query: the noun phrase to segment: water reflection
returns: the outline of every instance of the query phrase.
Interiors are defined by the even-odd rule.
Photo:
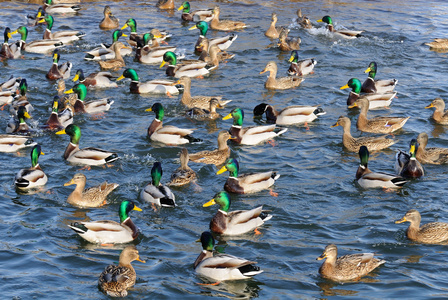
[[[205,295],[209,295],[217,297],[223,297],[233,299],[237,298],[240,299],[246,299],[257,298],[261,289],[260,286],[262,283],[252,280],[243,280],[225,281],[215,285],[204,278],[205,284],[199,284],[202,290],[201,294]]]

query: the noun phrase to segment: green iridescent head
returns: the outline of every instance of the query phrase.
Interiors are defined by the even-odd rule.
[[[133,81],[138,82],[139,80],[138,74],[137,73],[134,69],[130,68],[126,69],[125,70],[119,78],[117,78],[117,81],[119,81],[125,78],[128,78],[132,80]]]
[[[219,205],[221,210],[227,212],[228,212],[230,205],[231,201],[230,199],[230,195],[225,191],[220,191],[209,201],[207,203],[203,204],[203,207],[207,207],[212,205],[217,204]]]
[[[225,171],[229,171],[229,177],[233,177],[237,178],[238,176],[239,168],[239,164],[237,160],[233,158],[229,158],[225,163],[223,167],[217,172],[218,175],[224,173]]]
[[[87,93],[87,89],[86,86],[82,83],[78,83],[70,90],[63,92],[67,94],[71,93],[75,93],[78,95],[78,99],[79,99],[82,101],[84,101],[85,98]]]
[[[118,29],[114,31],[112,36],[113,40],[113,43],[118,41],[118,39],[122,36],[126,37],[128,35],[122,34],[124,33],[120,30]]]
[[[223,118],[223,120],[227,120],[228,119],[233,118],[233,125],[238,126],[242,126],[243,124],[244,116],[244,112],[242,109],[238,108],[234,108],[228,115]]]
[[[182,10],[182,13],[186,13],[186,14],[190,13],[190,3],[187,1],[186,1],[177,9],[179,10],[177,11]]]
[[[47,29],[50,30],[51,30],[54,22],[54,18],[50,15],[46,15],[42,20],[38,21],[38,23],[43,23],[44,21],[47,25]]]
[[[38,164],[38,159],[41,154],[44,155],[43,151],[42,153],[41,150],[41,146],[38,144],[33,147],[33,148],[30,155],[31,155],[31,157],[32,167],[36,167]]]
[[[131,31],[131,33],[136,33],[137,29],[137,23],[135,19],[131,18],[127,20],[125,24],[121,29],[122,30],[128,27],[130,27]]]
[[[205,37],[208,30],[208,23],[204,21],[200,21],[196,23],[196,25],[191,28],[190,29],[190,30],[195,29],[199,29],[201,35]]]
[[[120,204],[119,211],[120,222],[122,223],[127,219],[129,218],[129,214],[132,210],[141,211],[143,210],[141,209],[135,205],[133,201],[125,200]]]
[[[360,147],[359,151],[360,165],[364,167],[367,167],[368,163],[369,156],[369,152],[367,147],[363,145],[363,146]]]
[[[203,250],[209,251],[213,251],[215,241],[212,235],[209,231],[202,232],[200,240],[202,245]]]
[[[52,0],[45,0],[44,3],[49,6],[50,5],[52,5]]]
[[[160,162],[155,162],[151,170],[151,171],[152,184],[155,186],[159,186],[160,184],[160,180],[163,174],[163,171]]]
[[[150,108],[145,111],[153,111],[156,115],[156,119],[160,121],[163,121],[164,115],[164,109],[161,103],[154,103],[151,108]]]
[[[293,50],[290,57],[289,62],[292,62],[297,63],[299,58],[299,55],[297,50]]]
[[[25,26],[21,26],[15,31],[17,32],[21,35],[21,39],[22,41],[26,41],[28,34],[28,30]]]
[[[330,25],[332,25],[332,21],[331,17],[327,15],[328,16],[324,16],[321,20],[317,20],[317,22],[324,22]]]
[[[25,96],[27,92],[27,83],[26,79],[22,79],[19,85],[19,91],[21,96]]]
[[[362,84],[360,80],[356,78],[352,78],[347,82],[348,83],[340,88],[341,89],[345,89],[350,87],[354,93],[358,94],[361,92],[361,88]]]
[[[70,142],[73,144],[78,145],[81,137],[81,132],[80,128],[77,125],[71,124],[64,129],[60,131],[56,132],[56,134],[66,134],[70,136]]]
[[[162,67],[166,62],[167,64],[175,66],[177,63],[177,57],[175,53],[171,51],[168,51],[164,53],[163,57],[163,61],[160,67]]]
[[[372,62],[368,65],[370,66],[365,70],[365,73],[369,73],[368,77],[372,78],[373,79],[375,78],[377,71],[377,66],[376,62]]]
[[[143,46],[148,45],[149,42],[154,39],[154,35],[151,33],[145,33],[143,36]]]

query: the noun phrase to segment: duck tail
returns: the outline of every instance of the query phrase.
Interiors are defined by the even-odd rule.
[[[284,133],[289,129],[287,128],[283,128],[281,129],[277,132],[277,136],[278,136]]]
[[[281,175],[276,173],[278,172],[272,172],[271,178],[274,178],[272,179],[277,180],[280,176]]]
[[[263,272],[264,271],[260,269],[260,267],[250,264],[243,266],[238,268],[239,271],[245,276],[254,276]]]
[[[193,136],[189,135],[185,135],[184,138],[188,139],[189,143],[200,143],[204,142],[202,140],[198,138],[194,138]]]
[[[117,153],[114,153],[105,159],[106,163],[109,163],[114,161],[118,159],[119,159],[119,157]]]
[[[326,114],[326,113],[322,108],[318,107],[313,113],[317,116]]]
[[[67,226],[69,227],[77,233],[79,234],[83,234],[87,232],[88,228],[83,225],[83,224],[76,222]]]

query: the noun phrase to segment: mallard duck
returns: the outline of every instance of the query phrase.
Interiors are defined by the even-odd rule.
[[[139,234],[139,229],[132,221],[129,214],[132,210],[141,211],[143,210],[135,205],[133,201],[125,200],[120,203],[119,211],[120,223],[113,221],[106,220],[102,221],[84,222],[75,222],[68,226],[84,239],[89,242],[100,244],[116,244],[132,242]]]
[[[10,47],[10,46],[8,42],[11,37],[12,39],[12,36],[11,31],[9,27],[6,27],[4,31],[4,42],[1,47],[0,50],[0,58],[7,59],[12,59],[14,58],[14,54]]]
[[[297,11],[297,19],[294,21],[299,24],[302,28],[309,29],[313,28],[313,26],[309,18],[305,16],[302,15],[302,11],[300,7]]]
[[[115,54],[115,58],[113,59],[103,61],[103,60],[98,61],[99,65],[100,65],[101,69],[111,70],[116,71],[123,67],[127,66],[126,65],[122,56],[120,50],[124,48],[130,48],[121,43],[122,42],[118,42],[114,43],[113,48]]]
[[[70,162],[75,164],[94,165],[100,165],[112,162],[120,158],[117,153],[111,152],[96,148],[91,147],[87,148],[79,149],[79,141],[81,137],[81,130],[77,125],[71,124],[64,129],[60,131],[56,132],[56,134],[66,134],[70,136],[70,142],[66,148],[64,155],[64,159]]]
[[[209,44],[209,40],[207,39],[203,39],[200,44],[201,50],[202,50],[200,55],[198,59],[208,63],[214,66],[218,66],[219,62],[226,61],[232,59],[235,55],[236,54],[231,54],[225,51],[222,51],[216,44],[211,46],[210,48]]]
[[[279,37],[279,31],[280,29],[275,27],[276,24],[278,20],[277,17],[277,15],[274,11],[271,16],[271,21],[270,26],[266,32],[265,31],[265,36],[269,37],[270,38],[275,39]]]
[[[221,20],[219,19],[220,11],[220,6],[216,5],[213,10],[213,18],[210,22],[210,28],[216,30],[225,31],[236,30],[240,30],[245,28],[248,27],[244,22],[239,21],[225,20]]]
[[[209,43],[209,47],[210,47],[215,44],[222,50],[224,50],[228,49],[233,42],[237,39],[238,35],[234,34],[231,34],[226,36],[212,39],[208,39]],[[204,21],[200,21],[196,23],[197,24],[188,29],[190,30],[199,29],[200,33],[199,37],[195,45],[195,52],[199,52],[199,54],[202,50],[200,45],[202,44],[200,43],[205,39],[207,39],[206,36],[208,29],[208,23]]]
[[[166,185],[171,186],[181,186],[189,183],[197,179],[197,176],[195,172],[188,166],[189,158],[188,150],[186,148],[182,148],[182,150],[180,154],[180,162],[181,166],[175,170],[171,176],[170,182]]]
[[[182,10],[182,12],[181,19],[185,21],[196,21],[194,22],[203,21],[208,22],[212,20],[213,16],[213,10],[211,9],[203,9],[199,10],[191,11],[190,3],[188,1],[184,1],[182,5],[178,8],[178,11]]]
[[[262,206],[249,210],[238,210],[229,212],[231,202],[229,194],[225,191],[220,191],[212,199],[202,206],[206,207],[217,204],[221,207],[210,222],[210,230],[216,234],[229,235],[239,235],[253,230],[262,225],[267,221],[273,217],[265,211],[262,210]]]
[[[417,140],[412,138],[410,145],[409,154],[399,150],[396,155],[395,167],[396,173],[405,178],[418,178],[424,176],[424,170],[421,164],[416,158],[416,153],[418,146]]]
[[[448,47],[448,39],[444,38],[437,38],[432,41],[433,42],[427,43],[424,44],[427,45],[432,49],[435,50],[446,50]]]
[[[167,76],[179,78],[183,76],[193,77],[197,77],[209,74],[209,70],[215,67],[207,66],[207,63],[200,61],[196,60],[192,61],[184,61],[177,65],[177,57],[175,53],[171,51],[166,51],[163,56],[163,61],[160,66],[160,68],[164,66],[167,62],[170,65],[166,69],[166,74]]]
[[[112,44],[106,44],[102,43],[101,46],[87,52],[84,58],[86,60],[92,60],[96,61],[103,60],[110,60],[115,58],[114,44],[117,44],[119,38],[123,36],[124,37],[128,37],[120,30],[115,30],[112,35]],[[121,56],[131,55],[132,49],[129,47],[125,48],[121,48],[120,51]]]
[[[174,0],[158,0],[158,2],[156,6],[160,9],[165,10],[174,10]]]
[[[373,94],[366,94],[361,96],[367,98],[369,101],[369,109],[382,108],[387,107],[391,104],[392,100],[396,95],[396,92],[390,92],[382,94],[377,93]],[[351,106],[360,96],[361,88],[361,81],[356,78],[351,78],[346,85],[339,88],[341,89],[345,89],[350,87],[352,89],[347,100],[347,106]]]
[[[221,108],[221,107],[218,100],[214,98],[213,97],[210,101],[209,111],[205,109],[194,107],[186,111],[186,116],[189,118],[199,121],[210,121],[215,120],[223,116],[216,112],[217,107]]]
[[[24,78],[20,80],[20,83],[18,89],[18,95],[14,96],[13,100],[10,105],[10,111],[13,115],[17,115],[18,108],[23,105],[28,113],[29,113],[34,110],[34,109],[32,105],[28,100],[27,93],[27,87],[28,89],[27,80]]]
[[[99,26],[100,29],[107,30],[114,29],[119,27],[119,19],[116,18],[113,14],[111,10],[110,6],[106,5],[103,12],[104,17],[100,23]]]
[[[72,205],[83,208],[100,207],[106,204],[106,199],[107,195],[111,193],[114,189],[118,187],[119,185],[115,183],[110,183],[104,182],[100,185],[84,189],[86,184],[86,176],[81,173],[77,173],[71,180],[64,184],[64,186],[67,186],[75,184],[76,186],[75,190],[71,193],[67,199],[67,202]]]
[[[291,62],[291,64],[288,70],[288,75],[295,76],[303,76],[314,73],[313,71],[314,67],[317,63],[317,62],[314,58],[299,60],[299,55],[297,50],[293,50],[290,57],[289,62]]]
[[[9,153],[20,151],[18,150],[28,147],[32,147],[36,145],[36,141],[35,143],[30,137],[20,135],[4,134],[0,134],[0,152],[4,152]]]
[[[4,109],[4,106],[9,104],[12,103],[13,100],[16,95],[16,92],[11,90],[6,90],[8,91],[1,91],[0,94],[0,109]]]
[[[49,118],[46,122],[45,124],[45,128],[51,130],[59,130],[65,128],[69,125],[73,123],[73,114],[72,109],[68,107],[64,110],[62,112],[58,113],[59,100],[60,100],[59,96],[55,96],[53,100],[52,110],[51,114]]]
[[[190,134],[193,132],[193,129],[182,129],[171,125],[163,126],[164,110],[162,104],[158,103],[154,103],[151,108],[150,108],[145,111],[152,111],[157,115],[150,125],[147,131],[148,136],[151,140],[171,145],[175,145],[184,144],[196,141]]]
[[[149,33],[143,35],[143,43],[137,42],[136,54],[134,60],[134,61],[138,61],[142,63],[148,64],[161,63],[163,60],[163,56],[165,52],[170,51],[174,52],[177,48],[174,46],[161,46],[153,34]],[[150,47],[149,42],[153,42]]]
[[[419,146],[416,152],[416,158],[419,162],[429,164],[448,164],[448,148],[438,148],[436,147],[426,148],[428,141],[428,135],[423,132],[418,135],[417,140]]]
[[[227,115],[222,119],[225,120],[233,118],[233,124],[229,131],[232,136],[235,137],[234,141],[239,144],[250,145],[255,145],[278,136],[282,134],[287,131],[287,127],[276,131],[276,125],[260,126],[251,127],[245,128],[242,127],[244,118],[244,111],[239,108],[235,108]]]
[[[365,132],[378,133],[391,133],[402,128],[407,121],[411,117],[377,117],[370,119],[367,118],[367,114],[369,107],[369,100],[363,97],[361,97],[352,105],[348,108],[360,107],[361,109],[357,122],[357,126],[358,130]]]
[[[142,43],[143,41],[143,36],[138,34],[137,31],[137,23],[135,19],[131,18],[126,21],[126,23],[121,27],[121,31],[122,30],[128,27],[129,27],[131,31],[128,42],[132,47],[137,47],[138,43],[137,45],[138,42]]]
[[[51,31],[54,23],[54,18],[50,15],[46,15],[43,19],[38,22],[42,23],[44,22],[48,25],[44,33],[43,38],[45,40],[58,40],[64,44],[79,40],[81,37],[85,36],[85,32],[75,31],[63,31],[53,32]]]
[[[42,186],[47,183],[48,179],[46,175],[41,168],[38,162],[39,155],[45,155],[41,150],[41,146],[37,144],[33,148],[31,152],[31,162],[32,166],[26,169],[22,169],[16,174],[14,183],[17,189],[28,189]]]
[[[224,190],[231,193],[243,194],[254,193],[267,189],[272,186],[275,182],[280,176],[277,172],[271,171],[260,173],[250,173],[239,175],[239,165],[237,160],[232,158],[228,158],[223,167],[217,172],[218,175],[224,173],[225,171],[229,171],[229,176],[224,186]]]
[[[76,4],[53,4],[53,0],[44,0],[43,11],[48,14],[60,14],[73,13],[77,13],[80,9],[81,11],[81,6]]]
[[[145,263],[145,261],[140,259],[138,251],[133,244],[132,246],[127,246],[121,253],[119,258],[119,262],[118,266],[112,264],[106,267],[104,271],[101,274],[98,280],[98,285],[100,289],[110,297],[126,297],[128,293],[127,290],[131,288],[135,285],[136,279],[136,273],[134,269],[130,263],[135,260]]]
[[[233,138],[227,130],[221,130],[218,135],[218,149],[212,150],[206,150],[195,153],[189,155],[189,160],[198,163],[221,165],[225,162],[230,155],[230,149],[227,144],[227,140]]]
[[[157,28],[152,28],[149,33],[153,35],[157,43],[160,43],[165,40],[171,37],[173,35],[165,31],[161,31]]]
[[[64,79],[58,79],[56,89],[58,93],[59,99],[58,111],[61,112],[67,108],[68,106],[72,108],[73,108],[78,98],[78,95],[74,93],[65,94],[66,88],[65,82]]]
[[[126,69],[123,73],[117,80],[118,81],[127,78],[131,79],[130,88],[130,93],[135,94],[147,94],[149,93],[154,94],[158,94],[179,95],[179,89],[175,86],[176,82],[168,80],[153,80],[145,82],[140,82],[137,72],[133,69]]]
[[[48,72],[47,71],[46,77],[47,79],[52,80],[61,79],[59,78],[68,79],[70,76],[71,69],[72,67],[72,63],[68,62],[62,63],[64,64],[58,65],[58,64],[60,57],[59,52],[58,54],[58,49],[55,49],[53,55],[53,62],[52,66]]]
[[[348,150],[352,152],[358,152],[360,147],[364,145],[371,151],[378,151],[384,149],[393,145],[396,141],[392,139],[386,138],[386,136],[374,137],[363,137],[355,138],[351,136],[350,130],[351,122],[348,117],[340,116],[335,124],[330,127],[343,126],[343,139],[342,137],[344,147]]]
[[[12,33],[17,32],[21,34],[21,38],[16,44],[18,49],[28,52],[35,53],[48,53],[54,51],[55,49],[63,46],[62,42],[56,39],[47,39],[37,40],[27,43],[26,40],[28,36],[28,29],[24,26],[20,26],[17,30]]]
[[[90,113],[88,114],[104,112],[109,110],[114,101],[108,98],[92,100],[85,102],[85,98],[87,94],[87,89],[85,85],[81,83],[78,83],[70,90],[63,92],[67,94],[72,93],[77,93],[78,97],[74,105],[74,109],[75,113]]]
[[[320,275],[324,278],[339,282],[356,280],[363,276],[365,276],[379,266],[385,263],[387,261],[374,258],[375,253],[362,253],[345,255],[338,258],[337,255],[337,245],[331,244],[326,246],[324,252],[316,259],[319,260],[326,259],[319,269]]]
[[[18,89],[22,79],[21,77],[14,77],[12,74],[9,79],[4,82],[0,83],[0,91],[8,91],[6,90],[14,91]]]
[[[327,24],[327,28],[331,33],[332,31],[335,35],[348,39],[353,39],[361,36],[361,33],[364,31],[344,30],[335,30],[333,25],[332,20],[330,16],[325,16],[321,19],[316,21],[319,22],[323,22]]]
[[[396,223],[411,222],[408,228],[406,231],[406,235],[409,240],[422,243],[431,244],[441,243],[448,240],[448,223],[440,222],[433,222],[425,224],[420,227],[421,220],[421,216],[419,212],[414,209],[410,209],[403,217],[403,218],[394,222]]]
[[[407,182],[405,178],[391,174],[380,172],[372,172],[368,167],[369,152],[366,146],[362,145],[359,149],[360,164],[357,170],[356,175],[356,179],[359,185],[363,188],[399,188],[403,186]]]
[[[109,72],[96,72],[89,74],[86,78],[82,69],[78,69],[73,79],[73,82],[80,81],[78,82],[83,84],[87,87],[101,88],[110,87],[116,87],[118,86],[116,82],[110,80],[117,78],[114,76]]]
[[[392,92],[397,84],[398,80],[394,79],[388,80],[375,80],[375,78],[377,71],[377,63],[375,62],[371,62],[368,67],[365,71],[365,73],[369,73],[368,77],[363,83],[361,88],[361,92],[368,93],[381,93]]]
[[[265,103],[261,103],[255,107],[253,111],[254,117],[261,117],[265,112],[266,118],[268,123],[273,123],[279,125],[289,125],[305,123],[305,124],[314,120],[319,116],[327,113],[321,108],[317,106],[291,106],[287,107],[280,111],[276,111],[274,107]]]
[[[284,77],[280,78],[276,78],[277,72],[277,66],[276,62],[272,61],[270,61],[266,66],[260,73],[261,74],[265,73],[266,72],[270,72],[269,76],[266,82],[265,83],[265,88],[270,89],[288,89],[296,87],[300,85],[304,80],[303,78],[294,76]]]
[[[29,26],[31,27],[39,25],[38,21],[40,21],[43,17],[45,14],[45,12],[42,5],[41,7],[39,7],[37,12],[35,13],[37,14],[29,14],[26,16],[27,22],[27,26]]]
[[[289,38],[288,36],[290,29],[283,27],[282,28],[279,34],[279,41],[277,45],[281,51],[286,51],[299,50],[300,48],[301,39],[299,38]]]
[[[263,272],[259,267],[255,266],[256,262],[221,253],[214,254],[213,250],[215,242],[211,233],[207,231],[201,234],[202,251],[197,258],[194,263],[195,272],[200,275],[219,281],[248,279]]]
[[[26,118],[31,118],[31,117],[26,110],[25,106],[21,106],[18,108],[17,115],[17,120],[13,117],[8,124],[6,129],[6,133],[15,133],[28,134],[30,133],[30,129],[28,125],[25,121]]]
[[[183,76],[176,82],[184,87],[183,95],[180,102],[189,108],[193,108],[195,107],[203,109],[210,109],[210,100],[214,99],[218,100],[220,108],[224,106],[233,100],[229,100],[221,101],[222,96],[191,96],[191,79],[187,76]]]
[[[8,44],[7,40],[13,36],[11,35],[18,33],[17,29],[16,31],[11,32],[8,26],[6,30],[5,28],[5,35],[4,37],[5,41],[0,50],[0,55],[1,57],[17,59],[22,57],[22,49],[23,51],[25,46],[21,39],[15,42],[10,43]],[[12,54],[12,57],[9,56]],[[9,51],[8,49],[9,46]]]
[[[432,116],[433,120],[437,123],[439,124],[446,125],[448,124],[448,111],[445,111],[445,104],[444,100],[438,97],[437,97],[427,106],[424,108],[435,108],[435,110]]]
[[[170,207],[176,207],[175,199],[174,195],[168,187],[160,183],[161,176],[163,175],[163,171],[160,162],[155,162],[151,170],[151,174],[152,182],[148,183],[140,193],[140,198],[145,201],[155,204],[159,206]]]

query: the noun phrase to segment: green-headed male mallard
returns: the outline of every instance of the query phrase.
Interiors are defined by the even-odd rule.
[[[66,107],[64,110],[59,113],[58,114],[59,100],[59,96],[54,96],[53,100],[52,111],[49,118],[46,122],[44,126],[45,129],[54,130],[58,130],[66,128],[69,125],[73,123],[73,113],[70,107]]]
[[[121,30],[122,30],[129,27],[131,31],[128,42],[132,47],[137,47],[137,43],[139,42],[142,43],[143,41],[143,36],[138,34],[137,31],[137,22],[135,19],[131,18],[129,18],[121,28]]]
[[[31,117],[26,110],[25,106],[20,106],[18,109],[17,114],[17,118],[16,120],[13,116],[8,124],[6,129],[6,133],[14,133],[29,134],[30,132],[30,128],[26,122],[25,121],[26,117],[27,119],[31,118]]]
[[[220,37],[212,39],[208,39],[209,43],[209,47],[210,47],[215,44],[222,50],[224,50],[228,49],[233,42],[237,39],[238,35],[235,34],[231,34],[223,37]],[[208,29],[208,23],[204,21],[200,21],[196,23],[197,24],[188,29],[190,30],[199,29],[200,33],[199,37],[195,45],[195,52],[201,52],[202,50],[200,45],[204,39],[207,39],[206,36]]]
[[[265,112],[266,116],[267,123],[273,123],[279,125],[287,125],[300,124],[305,123],[306,126],[308,122],[315,120],[319,116],[327,113],[321,108],[318,105],[314,106],[303,106],[299,105],[295,106],[289,106],[280,111],[275,110],[275,108],[265,103],[261,103],[255,107],[253,111],[254,117],[261,117]]]
[[[155,204],[159,206],[168,207],[176,207],[175,199],[174,195],[168,187],[160,183],[160,180],[163,174],[162,166],[160,162],[155,162],[151,170],[151,174],[152,182],[148,183],[140,193],[140,199]]]
[[[128,68],[122,74],[117,80],[118,81],[127,78],[131,79],[130,88],[130,93],[135,94],[155,94],[178,95],[180,90],[175,86],[177,82],[169,80],[153,80],[145,82],[140,82],[139,77],[137,73],[134,69]]]
[[[299,60],[299,55],[297,50],[293,50],[290,57],[289,62],[291,62],[291,64],[288,70],[288,75],[293,76],[303,76],[314,73],[313,71],[314,67],[317,63],[317,61],[313,58]]]
[[[160,66],[160,68],[164,66],[168,62],[168,66],[166,69],[166,74],[167,76],[179,78],[183,76],[194,77],[198,77],[210,74],[209,73],[209,69],[215,68],[208,66],[206,62],[196,60],[192,61],[184,61],[178,64],[177,61],[177,57],[175,53],[171,51],[166,51],[163,56],[163,61]]]
[[[412,138],[410,145],[409,154],[399,150],[396,155],[395,167],[396,173],[403,177],[408,178],[418,178],[424,176],[424,170],[421,164],[416,158],[416,153],[418,146],[417,140]]]
[[[87,89],[85,85],[81,83],[77,83],[73,88],[63,93],[67,94],[72,93],[77,93],[78,97],[74,105],[74,109],[75,113],[98,113],[103,112],[109,110],[114,101],[108,98],[92,100],[85,102],[85,98],[87,94]]]
[[[53,53],[53,61],[52,65],[50,69],[46,74],[46,78],[50,80],[63,79],[67,79],[70,77],[70,73],[73,65],[69,62],[66,62],[60,65],[58,65],[59,59],[60,59],[60,55],[58,51],[58,49],[55,49]]]
[[[366,94],[361,96],[367,98],[369,101],[369,109],[373,109],[378,108],[387,107],[391,104],[392,100],[396,95],[396,92],[389,92],[382,94],[378,93],[372,94]],[[361,88],[362,85],[360,80],[356,78],[351,78],[346,85],[339,88],[341,89],[345,89],[350,87],[352,89],[347,100],[347,106],[350,106],[354,104],[356,100],[360,97]]]
[[[85,36],[85,32],[75,31],[63,31],[53,32],[51,31],[54,23],[54,18],[50,15],[46,15],[43,19],[39,21],[39,23],[43,23],[44,21],[47,25],[47,27],[44,33],[43,38],[45,40],[58,40],[64,44],[79,40],[81,37]]]
[[[368,67],[365,71],[365,73],[369,73],[368,77],[364,82],[361,87],[361,91],[365,93],[380,93],[393,92],[394,89],[398,81],[398,80],[394,79],[388,80],[375,80],[375,78],[377,71],[377,63],[375,62],[371,62]]]
[[[33,148],[31,152],[31,160],[32,166],[26,169],[22,169],[16,174],[14,183],[15,183],[16,188],[21,189],[28,189],[42,186],[46,184],[48,180],[47,176],[43,171],[38,162],[39,156],[45,154],[41,150],[41,146],[37,144]]]
[[[182,14],[181,16],[182,20],[187,21],[194,21],[196,22],[201,21],[210,22],[213,17],[213,10],[211,9],[204,9],[196,10],[192,11],[190,5],[189,1],[184,1],[182,5],[178,8],[178,11],[182,10]]]
[[[4,31],[4,42],[1,47],[0,50],[0,58],[3,59],[12,59],[14,58],[14,54],[10,47],[9,43],[9,39],[12,38],[12,34],[10,28],[8,27],[6,27]]]
[[[342,37],[348,39],[353,39],[359,37],[363,31],[347,30],[336,30],[334,27],[332,20],[330,16],[325,16],[321,19],[316,21],[319,22],[323,22],[327,24],[327,29],[331,32],[340,37]]]
[[[17,52],[20,49],[27,52],[36,53],[48,53],[54,51],[55,49],[63,46],[62,42],[56,39],[48,39],[36,40],[28,43],[26,42],[28,35],[28,29],[24,26],[20,26],[17,30],[12,33],[17,32],[21,34],[21,39],[16,43],[18,48]]]

